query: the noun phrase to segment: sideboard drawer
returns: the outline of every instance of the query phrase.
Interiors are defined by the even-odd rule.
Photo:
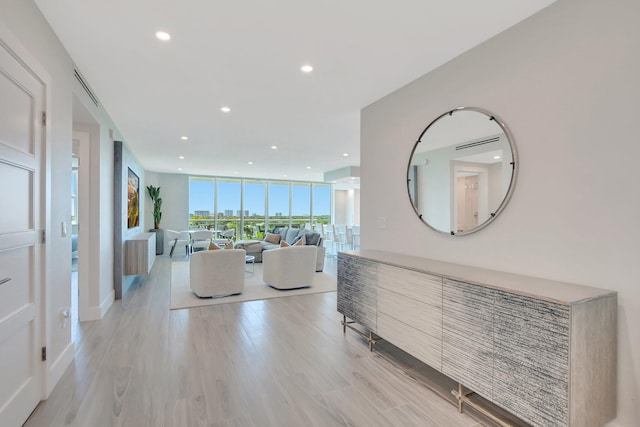
[[[386,289],[416,300],[424,302],[433,305],[441,306],[442,296],[442,285],[443,281],[442,277],[432,275],[382,264],[378,268],[378,287]]]
[[[396,346],[404,350],[423,362],[439,370],[441,369],[442,353],[442,342],[441,333],[431,334],[426,333],[417,329],[383,313],[378,313],[378,330],[377,334]]]

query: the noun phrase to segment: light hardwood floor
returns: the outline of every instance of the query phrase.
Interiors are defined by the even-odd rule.
[[[362,338],[352,332],[342,333],[335,292],[169,311],[170,259],[162,256],[157,258],[151,274],[133,285],[122,301],[117,301],[101,321],[80,323],[78,330],[75,359],[47,401],[40,404],[25,425],[30,426],[307,426],[483,426],[466,414],[459,414],[455,407],[428,389],[378,352],[370,352]]]

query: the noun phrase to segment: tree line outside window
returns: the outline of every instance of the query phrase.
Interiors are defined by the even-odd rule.
[[[235,229],[236,239],[262,239],[266,231],[272,231],[279,227],[313,228],[316,224],[331,224],[331,184],[315,182],[307,182],[253,179],[244,178],[200,177],[189,177],[189,197],[190,229],[207,229],[224,230]]]

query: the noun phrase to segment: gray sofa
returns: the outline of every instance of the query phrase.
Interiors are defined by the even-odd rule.
[[[291,228],[279,228],[274,233],[280,235],[280,240],[284,240],[290,245],[294,244],[305,235],[306,245],[315,245],[317,249],[316,272],[322,272],[324,267],[325,249],[323,245],[322,238],[319,233],[307,229]],[[256,262],[262,262],[262,251],[280,248],[280,243],[271,243],[264,240],[240,240],[235,243],[234,248],[239,249],[244,249],[247,256],[254,256]]]

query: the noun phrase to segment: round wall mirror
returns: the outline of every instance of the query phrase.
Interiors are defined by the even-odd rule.
[[[506,205],[514,189],[518,169],[517,153],[514,141],[505,125],[494,114],[478,108],[460,107],[443,114],[435,119],[422,132],[414,146],[407,169],[407,181],[409,197],[416,213],[425,224],[436,231],[456,236],[470,234],[483,228],[493,221]]]

